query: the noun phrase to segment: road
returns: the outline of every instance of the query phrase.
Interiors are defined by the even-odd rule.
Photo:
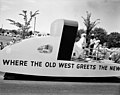
[[[120,84],[116,83],[92,83],[82,82],[84,83],[80,82],[61,82],[45,81],[28,81],[12,80],[3,80],[3,77],[1,77],[5,74],[4,73],[0,73],[0,95],[120,95]]]

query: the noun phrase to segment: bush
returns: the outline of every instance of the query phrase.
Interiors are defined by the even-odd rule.
[[[114,52],[113,54],[112,52],[111,59],[116,63],[120,63],[120,52]]]

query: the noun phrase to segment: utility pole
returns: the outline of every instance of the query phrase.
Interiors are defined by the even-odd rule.
[[[3,30],[3,23],[1,27]]]
[[[36,17],[34,17],[34,32],[35,34],[36,22]]]

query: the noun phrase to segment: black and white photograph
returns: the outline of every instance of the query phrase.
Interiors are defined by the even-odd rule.
[[[0,95],[119,95],[120,93],[120,55],[120,0],[0,0]]]

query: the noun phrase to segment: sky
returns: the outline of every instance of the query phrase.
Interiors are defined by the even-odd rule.
[[[104,29],[109,33],[114,32],[120,32],[120,0],[0,0],[0,28],[9,29],[19,29],[15,26],[10,24],[6,19],[12,19],[19,22],[24,23],[22,16],[18,15],[23,12],[21,11],[23,10],[27,10],[28,12],[28,16],[30,11],[34,12],[37,10],[39,10],[39,15],[36,16],[36,31],[40,31],[42,33],[50,33],[50,29],[51,23],[57,19],[65,19],[70,20],[77,21],[79,25],[79,28],[77,29],[85,29],[85,26],[83,22],[82,15],[85,19],[86,17],[86,11],[90,12],[92,14],[91,19],[91,21],[95,21],[96,19],[100,19],[100,23],[95,26],[100,27]],[[34,18],[31,23],[32,28],[30,29],[33,30],[34,20]]]

